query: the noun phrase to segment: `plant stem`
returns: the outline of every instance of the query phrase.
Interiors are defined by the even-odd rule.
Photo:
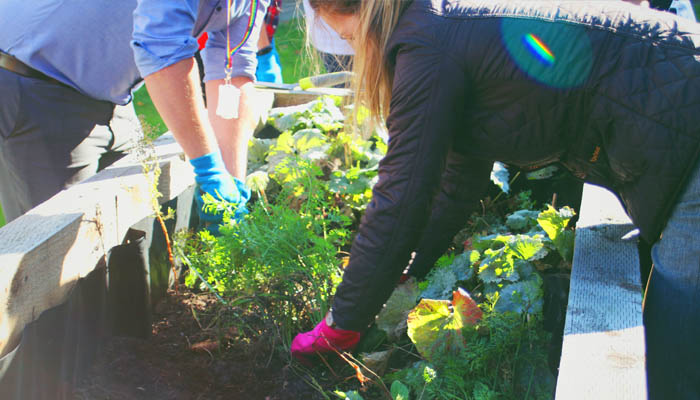
[[[171,243],[168,232],[163,219],[160,212],[156,213],[156,217],[159,223],[165,239],[167,250],[169,262],[170,263],[174,279],[174,286],[175,294],[178,295],[178,277],[176,271],[172,250]]]

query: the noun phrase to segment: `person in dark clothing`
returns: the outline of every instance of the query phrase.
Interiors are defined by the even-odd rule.
[[[385,117],[390,139],[387,154],[380,164],[379,179],[351,250],[351,255],[328,316],[311,332],[299,334],[292,343],[292,354],[300,359],[335,348],[351,349],[391,294],[414,250],[416,254],[409,273],[428,271],[466,221],[489,184],[489,176],[494,160],[524,168],[558,162],[582,180],[614,190],[644,239],[654,244],[652,254],[655,266],[649,285],[644,313],[646,330],[650,398],[700,399],[700,340],[700,187],[700,25],[670,14],[622,2],[600,1],[543,2],[496,0],[486,2],[427,0],[380,2],[356,0],[311,0],[311,5],[328,24],[355,47],[354,71],[356,100],[367,107],[378,121]]]

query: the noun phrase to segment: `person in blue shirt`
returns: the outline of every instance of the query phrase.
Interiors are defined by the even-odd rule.
[[[62,189],[82,180],[119,158],[132,145],[140,129],[131,103],[133,91],[143,79],[159,112],[193,165],[201,194],[205,192],[244,205],[250,193],[243,183],[245,176],[247,141],[253,129],[255,112],[251,100],[255,76],[257,40],[269,0],[231,0],[230,20],[227,16],[227,1],[201,1],[130,0],[37,0],[30,2],[19,0],[3,0],[0,6],[0,197],[7,219],[12,220]],[[240,89],[238,118],[224,119],[215,114],[219,87],[226,79],[227,45],[234,47],[247,35],[247,39],[231,59],[231,83]],[[206,87],[211,106],[207,115],[202,99],[193,55],[197,50],[196,38],[204,31],[211,37],[203,53]],[[216,220],[216,216],[199,213],[206,219]]]

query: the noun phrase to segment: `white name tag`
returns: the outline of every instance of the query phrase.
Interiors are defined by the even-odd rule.
[[[218,103],[216,111],[217,115],[224,119],[231,119],[238,118],[238,111],[241,93],[239,88],[231,84],[223,84],[219,86],[219,92]]]

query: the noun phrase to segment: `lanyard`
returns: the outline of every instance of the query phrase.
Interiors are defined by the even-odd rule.
[[[241,41],[235,47],[231,48],[230,35],[231,5],[232,0],[227,0],[227,53],[226,51],[227,61],[225,67],[225,72],[226,76],[223,84],[219,86],[219,95],[216,114],[224,119],[231,119],[238,118],[238,111],[241,93],[239,88],[231,83],[232,67],[232,59],[235,54],[246,42],[252,33],[257,13],[258,4],[259,0],[251,0],[251,6],[247,29]]]
[[[257,13],[258,5],[258,0],[250,0],[251,5],[247,27],[246,31],[241,41],[237,45],[232,48],[230,38],[230,21],[232,17],[232,12],[231,7],[233,0],[227,0],[227,27],[226,31],[227,35],[227,62],[225,68],[226,80],[229,81],[232,74],[232,59],[235,54],[246,42],[252,33]]]

